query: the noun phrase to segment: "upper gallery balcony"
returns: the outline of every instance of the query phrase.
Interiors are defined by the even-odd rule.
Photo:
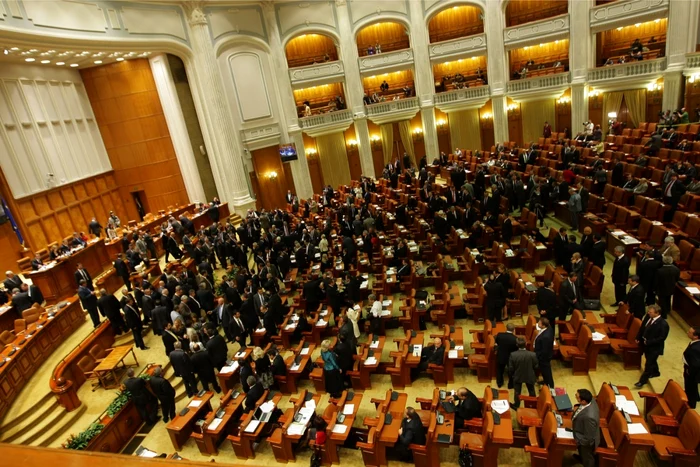
[[[410,46],[409,37],[403,24],[395,22],[379,22],[367,26],[358,31],[356,40],[359,58],[359,67],[361,72],[373,72],[388,71],[407,66],[413,63],[413,52]]]
[[[322,34],[303,34],[292,38],[287,44],[285,49],[290,79],[294,87],[318,85],[344,78],[344,69],[343,62],[339,60],[337,48],[332,38]]]
[[[479,102],[485,102],[489,97],[489,88],[487,84],[487,71],[486,56],[474,56],[474,57],[433,64],[433,74],[435,81],[435,90],[434,101],[436,105],[440,104],[444,107],[452,109],[473,105]]]
[[[540,0],[536,1],[530,0],[510,0],[506,8],[505,17],[506,15],[506,27],[510,27],[554,17],[568,13],[568,0]]]
[[[667,18],[658,18],[647,22],[613,28],[601,31],[596,34],[596,66],[601,67],[652,60],[665,56]]]
[[[656,74],[660,74],[666,69],[666,57],[656,59],[630,62],[622,64],[618,64],[592,69],[588,71],[588,81],[594,82],[595,81],[626,79],[633,77],[649,78]]]
[[[484,32],[483,12],[479,7],[462,5],[449,7],[442,9],[430,19],[428,26],[430,43],[429,48],[431,59],[437,59],[441,60],[485,54],[486,48],[486,36]]]
[[[297,89],[293,91],[299,117],[299,125],[305,130],[318,127],[341,128],[345,125],[346,128],[352,120],[352,112],[348,110],[345,101],[345,97],[343,83],[337,82],[301,89]]]

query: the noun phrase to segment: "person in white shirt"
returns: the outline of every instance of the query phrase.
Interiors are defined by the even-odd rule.
[[[375,335],[381,334],[381,325],[382,303],[373,293],[367,298],[372,304],[369,313],[368,317],[370,321],[370,332]]]

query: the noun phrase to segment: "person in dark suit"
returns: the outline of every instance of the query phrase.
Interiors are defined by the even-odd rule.
[[[225,365],[228,358],[228,350],[224,339],[214,328],[207,326],[203,328],[205,333],[210,339],[206,342],[205,347],[208,352],[214,367],[220,371]]]
[[[208,289],[206,284],[203,282],[199,284],[199,288],[196,293],[196,297],[203,311],[208,313],[214,310],[215,304],[215,297],[212,291]]]
[[[94,287],[91,275],[89,273],[83,266],[80,262],[77,265],[77,269],[74,274],[77,284],[80,285],[81,281],[84,280],[88,289],[94,292]]]
[[[175,342],[179,342],[179,338],[171,331],[172,323],[168,322],[165,327],[162,334],[162,338],[166,355],[169,356],[172,351],[175,350]]]
[[[567,229],[563,227],[559,229],[559,235],[556,236],[553,241],[554,253],[556,265],[559,266],[563,265],[570,260],[570,255],[568,255],[567,247],[568,243]]]
[[[231,342],[237,342],[240,346],[242,348],[246,346],[249,331],[245,325],[244,321],[242,319],[240,310],[235,310],[234,315],[229,325],[229,331],[231,338]]]
[[[116,273],[123,281],[128,291],[131,291],[130,275],[128,263],[124,261],[122,253],[119,253],[114,263],[114,268]]]
[[[646,305],[650,305],[656,303],[655,288],[656,274],[662,265],[662,261],[656,258],[655,255],[654,250],[646,250],[642,259],[637,264],[637,274],[639,277],[639,283],[646,292]]]
[[[426,438],[425,429],[417,412],[411,407],[407,407],[405,411],[405,415],[398,433],[399,437],[395,445],[400,459],[404,462],[413,462],[413,454],[409,445],[414,444],[424,446],[426,443]]]
[[[464,427],[464,422],[473,418],[482,416],[482,406],[475,394],[467,389],[466,387],[461,387],[456,390],[454,396],[449,396],[446,398],[446,402],[454,402],[456,407],[455,414],[455,430],[460,429]]]
[[[140,314],[134,304],[134,299],[130,296],[128,296],[127,300],[123,307],[124,317],[126,322],[126,326],[131,329],[134,339],[135,344],[139,349],[146,350],[148,349],[143,341],[142,332],[143,325]]]
[[[97,301],[97,305],[100,313],[108,319],[117,336],[127,332],[127,327],[121,314],[121,309],[119,301],[113,294],[108,294],[105,289],[100,289],[100,297]]]
[[[198,391],[198,387],[197,380],[194,373],[194,367],[189,356],[182,348],[181,342],[179,340],[174,343],[174,350],[169,354],[169,359],[176,375],[183,379],[188,397],[193,397]]]
[[[568,315],[572,313],[574,309],[583,309],[582,302],[582,294],[581,287],[577,284],[578,274],[573,272],[560,284],[559,291],[559,299],[558,304],[559,320],[566,321]]]
[[[671,221],[679,203],[681,197],[686,191],[684,184],[679,180],[677,175],[675,172],[671,172],[670,180],[665,187],[663,191],[664,195],[663,199],[665,203],[671,206],[670,210],[665,211],[664,218],[665,223]]]
[[[41,258],[41,257],[40,253],[36,253],[34,258],[31,261],[32,270],[39,270],[44,264]]]
[[[166,423],[170,420],[174,419],[176,415],[175,408],[175,391],[170,382],[162,376],[162,368],[159,366],[154,369],[149,382],[152,391],[159,401],[160,402],[163,419],[163,422]]]
[[[515,327],[511,322],[506,325],[506,332],[502,332],[497,335],[495,339],[497,358],[497,384],[500,389],[504,383],[504,374],[508,366],[510,355],[517,350],[517,339],[514,333]],[[509,383],[508,388],[512,387],[513,381],[509,376]]]
[[[616,246],[614,252],[614,256],[616,256],[614,263],[611,277],[614,285],[615,295],[615,302],[612,306],[617,306],[626,301],[626,288],[629,277],[630,260],[624,253],[624,247],[620,246]]]
[[[548,318],[540,318],[537,327],[538,334],[534,337],[534,350],[537,357],[539,367],[543,380],[543,384],[548,385],[550,389],[554,389],[554,384],[551,366],[551,360],[553,355],[554,337],[554,330],[550,327],[550,322]]]
[[[144,318],[144,324],[150,323],[153,309],[155,308],[155,302],[153,294],[153,290],[150,286],[149,288],[145,289],[141,301],[141,307]],[[138,291],[136,293],[138,296]]]
[[[175,260],[179,260],[182,256],[182,250],[180,249],[174,232],[170,232],[170,233],[165,239],[164,246],[166,253],[166,263],[169,262],[169,256],[172,255]]]
[[[640,280],[638,275],[631,275],[628,280],[630,287],[627,296],[627,303],[629,308],[629,312],[634,315],[635,318],[643,319],[645,312],[645,301],[646,293],[643,287],[639,283]]]
[[[511,240],[513,236],[512,215],[508,215],[501,226],[501,234],[503,242],[510,248],[511,244]]]
[[[22,291],[26,290],[29,299],[32,305],[36,303],[37,304],[43,304],[45,300],[41,291],[37,285],[31,284],[31,285],[24,283],[21,287]]]
[[[522,388],[522,384],[526,385],[529,396],[535,396],[535,383],[537,379],[536,372],[538,365],[538,360],[537,356],[534,352],[526,350],[526,342],[524,338],[518,336],[517,341],[517,350],[510,355],[507,366],[511,381],[514,388],[514,402],[513,407],[517,409],[520,405],[520,396]]]
[[[127,371],[127,378],[123,384],[126,389],[131,395],[131,399],[134,403],[143,421],[147,424],[152,425],[156,423],[159,417],[157,416],[158,404],[157,398],[149,391],[145,380],[139,377],[135,377],[134,369],[130,367]]]
[[[484,284],[484,289],[486,294],[485,303],[488,313],[488,317],[494,327],[498,321],[501,321],[501,316],[502,310],[506,303],[507,291],[501,282],[497,281],[494,274],[491,274]]]
[[[287,373],[287,367],[285,362],[283,358],[275,348],[268,350],[267,355],[270,361],[271,369],[273,376],[285,376]]]
[[[443,365],[445,349],[441,338],[435,337],[433,342],[423,348],[419,365],[412,373],[412,379],[415,379],[419,374],[421,372],[428,370],[430,364],[439,365]]]
[[[673,264],[673,258],[669,256],[663,256],[662,260],[663,264],[656,273],[655,282],[655,289],[662,316],[665,320],[669,315],[671,310],[671,300],[676,288],[676,284],[680,278],[680,269]]]
[[[154,335],[162,335],[164,331],[166,323],[170,322],[174,322],[166,306],[164,306],[161,302],[162,297],[155,300],[155,306],[151,312],[152,327]]]
[[[245,412],[247,413],[256,409],[256,405],[258,401],[264,394],[265,390],[261,383],[257,381],[256,377],[251,375],[247,377],[246,381],[247,385],[250,389],[246,393],[246,398],[244,404]]]
[[[97,304],[97,298],[93,290],[89,288],[85,280],[81,280],[79,283],[78,293],[83,309],[88,312],[92,320],[94,328],[97,328],[100,324],[100,317]]]
[[[687,334],[691,341],[688,345],[683,354],[684,374],[684,381],[685,389],[688,399],[688,404],[690,408],[695,409],[700,396],[698,392],[698,386],[700,383],[700,327],[690,327]]]
[[[594,265],[602,269],[605,265],[605,254],[607,247],[606,243],[599,234],[594,234],[594,243],[591,248],[589,259]]]
[[[590,227],[586,226],[583,231],[583,234],[580,243],[580,253],[583,258],[590,259],[591,250],[595,240],[592,234],[592,231]]]
[[[647,314],[637,335],[636,341],[643,350],[646,360],[644,370],[639,381],[635,383],[635,387],[640,388],[651,378],[660,376],[658,361],[658,357],[663,355],[665,341],[668,336],[669,331],[669,327],[666,321],[661,315],[661,308],[657,305],[651,305],[647,307]]]
[[[580,458],[580,460],[584,467],[595,467],[596,463],[595,455],[595,451],[599,444],[600,440],[600,427],[599,408],[593,397],[591,392],[585,389],[579,389],[576,393],[576,399],[579,403],[572,417],[572,429]]]
[[[557,317],[557,297],[554,291],[552,281],[550,280],[545,280],[544,286],[537,290],[536,301],[537,308],[540,316],[553,317]]]
[[[211,358],[207,350],[203,347],[201,343],[195,343],[193,346],[193,352],[190,358],[192,363],[193,370],[197,375],[201,384],[205,390],[209,390],[209,385],[211,384],[217,393],[221,392],[214,370],[214,366]]]
[[[207,213],[213,223],[218,223],[220,218],[219,207],[213,203],[210,203],[208,210],[207,208]]]
[[[13,273],[13,272],[8,270],[6,273],[6,278],[3,283],[4,287],[7,291],[11,291],[16,288],[19,289],[23,282],[21,278]]]
[[[13,295],[11,300],[12,306],[14,306],[17,313],[21,316],[23,311],[27,310],[32,306],[32,302],[29,296],[28,290],[21,291],[23,290],[16,288],[12,290]],[[26,289],[26,284],[22,283],[22,287]],[[98,318],[98,325],[99,323],[99,316]]]

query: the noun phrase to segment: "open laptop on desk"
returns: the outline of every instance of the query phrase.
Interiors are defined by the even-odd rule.
[[[255,410],[254,415],[254,419],[260,422],[268,422],[272,416],[272,412],[263,412],[259,407]]]

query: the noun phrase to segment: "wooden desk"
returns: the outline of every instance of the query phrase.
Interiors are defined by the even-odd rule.
[[[69,305],[57,311],[52,319],[43,313],[38,322],[30,324],[26,330],[16,335],[15,341],[0,351],[0,361],[6,361],[0,368],[0,420],[3,417],[28,380],[34,376],[35,371],[43,364],[48,356],[60,345],[79,327],[85,322],[86,316],[81,307],[77,297],[72,297],[69,301]]]
[[[609,336],[608,338],[607,334],[602,340],[598,341],[592,339],[591,347],[588,353],[589,371],[595,371],[597,368],[597,357],[600,351],[600,350],[609,348],[610,344]]]
[[[233,389],[240,379],[240,369],[236,360],[239,358],[249,359],[253,349],[252,347],[247,347],[236,353],[233,358],[233,362],[231,366],[225,366],[219,371],[217,376],[219,384],[225,394],[226,392]]]
[[[85,248],[77,251],[69,256],[58,260],[53,265],[37,271],[32,271],[28,275],[32,282],[40,288],[47,303],[55,303],[75,294],[78,288],[74,274],[77,269],[77,264],[81,263],[88,271],[92,277],[99,276],[107,266],[111,264],[105,249],[104,242],[99,239],[92,239]]]
[[[592,213],[586,213],[579,217],[579,231],[582,233],[585,227],[590,227],[593,233],[601,236],[601,237],[605,236],[606,231],[608,223],[605,221],[599,218]]]
[[[340,464],[338,449],[345,444],[350,434],[360,405],[362,401],[362,394],[354,393],[353,398],[349,402],[346,398],[348,393],[346,391],[338,402],[338,410],[335,414],[343,413],[346,406],[352,405],[352,413],[346,414],[342,425],[346,426],[345,433],[337,433],[333,432],[333,428],[338,425],[336,416],[328,425],[326,444],[324,448],[324,453],[327,457],[327,461],[331,464]]]
[[[377,371],[380,366],[383,349],[386,340],[385,336],[378,336],[377,344],[373,347],[372,341],[371,337],[368,341],[367,347],[363,352],[362,357],[363,357],[358,366],[359,371],[355,374],[351,374],[351,381],[354,389],[363,390],[371,387],[371,374]],[[367,359],[370,352],[374,352],[375,363],[369,364],[367,363]]]
[[[212,411],[211,400],[214,392],[208,391],[201,398],[198,396],[193,397],[192,400],[188,406],[189,410],[184,416],[178,413],[174,419],[170,421],[166,427],[173,445],[176,450],[182,450],[182,448],[189,438],[192,433],[197,420],[204,418],[206,414]],[[193,407],[191,404],[196,401],[200,402],[199,406]]]
[[[133,345],[122,346],[114,347],[104,359],[97,365],[93,371],[96,373],[101,384],[106,389],[116,388],[120,386],[120,381],[116,371],[119,369],[126,369],[127,365],[123,362],[130,352],[134,359],[135,363],[127,366],[138,366],[138,361],[133,350]],[[113,385],[108,385],[108,377],[112,375]]]
[[[236,457],[240,459],[246,459],[255,458],[254,446],[258,441],[267,423],[263,422],[259,423],[256,429],[252,432],[245,432],[246,428],[250,423],[253,420],[254,412],[252,411],[243,416],[242,422],[240,426],[238,436],[232,435],[228,436],[228,438],[231,442]],[[276,407],[282,397],[282,393],[276,393],[271,400],[272,400]]]
[[[677,284],[675,290],[673,297],[672,309],[678,313],[686,322],[690,326],[700,326],[700,302],[691,295],[685,288]],[[690,282],[686,284],[690,287],[700,288],[699,284]]]
[[[5,330],[14,331],[14,323],[16,319],[21,319],[21,315],[16,311],[15,307],[10,304],[10,305],[0,307],[0,332]]]
[[[288,431],[289,427],[294,423],[294,419],[301,409],[306,406],[306,401],[307,391],[303,389],[297,398],[289,398],[293,404],[293,408],[288,409],[285,413],[279,420],[283,427],[275,429],[273,433],[268,439],[273,451],[276,460],[282,463],[295,462],[294,445],[297,444],[304,438],[306,430],[311,419],[309,418],[302,434],[290,434]],[[320,400],[320,394],[313,394],[310,400],[314,401],[314,407],[317,407]]]
[[[194,432],[189,436],[194,439],[202,455],[214,456],[218,455],[218,445],[232,432],[235,422],[239,420],[241,416],[246,395],[242,392],[235,398],[231,398],[230,390],[224,397],[220,406],[225,412],[217,426],[211,427],[216,420],[216,411],[212,411],[206,416],[204,428],[202,434]]]
[[[643,243],[636,239],[628,243],[623,242],[614,232],[618,232],[618,229],[613,231],[607,231],[607,250],[610,254],[614,254],[615,247],[619,246],[623,247],[625,251],[624,253],[632,262],[635,257],[635,249],[639,247]],[[632,237],[629,233],[625,233],[626,237]]]
[[[303,345],[295,354],[287,358],[285,362],[287,366],[287,383],[286,388],[289,393],[293,394],[297,394],[297,382],[310,372],[310,367],[309,363],[313,352],[315,348],[315,344],[311,344],[305,347]],[[298,366],[294,362],[297,357],[301,357]]]

